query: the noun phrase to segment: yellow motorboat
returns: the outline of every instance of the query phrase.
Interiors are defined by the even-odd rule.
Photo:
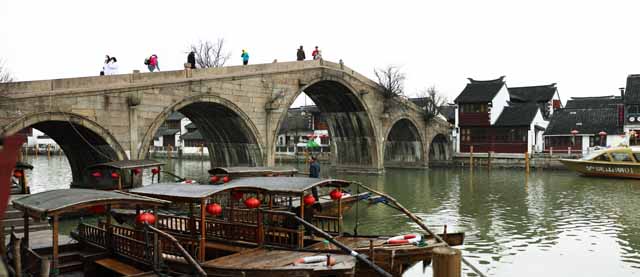
[[[586,176],[612,177],[627,178],[640,178],[640,148],[622,147],[614,148],[599,150],[586,155],[580,159],[560,159],[561,162],[570,169],[578,172]]]

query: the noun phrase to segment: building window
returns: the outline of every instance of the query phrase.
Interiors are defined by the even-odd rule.
[[[461,105],[462,112],[487,112],[488,108],[487,104],[485,103],[476,103],[472,104],[465,104]]]

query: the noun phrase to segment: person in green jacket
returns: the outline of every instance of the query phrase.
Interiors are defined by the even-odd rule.
[[[243,65],[247,65],[249,60],[249,56],[248,52],[243,49],[242,52],[241,57],[243,61]]]

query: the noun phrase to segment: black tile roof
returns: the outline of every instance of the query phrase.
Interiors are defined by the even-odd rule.
[[[617,109],[614,107],[599,107],[595,108],[573,109],[566,108],[555,111],[545,132],[544,135],[570,135],[571,130],[575,129],[579,131],[579,134],[586,134],[595,135],[601,131],[605,131],[609,134],[623,134],[621,126],[618,126],[618,118]]]
[[[499,116],[497,120],[493,126],[499,127],[516,126],[529,126],[532,122],[536,115],[539,109],[538,105],[535,103],[510,103],[510,105],[505,107]]]
[[[455,105],[451,104],[445,104],[447,105],[440,106],[440,113],[446,118],[448,122],[453,123],[455,123]]]
[[[468,83],[461,93],[460,93],[454,101],[456,103],[483,103],[490,102],[505,84],[504,77],[506,76],[502,76],[499,78],[494,80],[480,81],[469,78],[470,83]]]
[[[640,104],[640,75],[629,75],[627,78],[627,82],[624,96],[624,100],[625,104]]]
[[[573,97],[569,100],[567,102],[565,106],[566,109],[583,109],[606,108],[610,107],[614,109],[617,104],[622,104],[623,102],[621,96],[610,96],[588,97]]]
[[[178,129],[171,129],[160,127],[162,128],[159,128],[154,137],[157,137],[155,138],[162,136],[170,135],[174,135],[181,131]]]
[[[182,113],[178,112],[172,112],[167,118],[166,120],[169,121],[174,121],[183,119],[185,117]]]
[[[548,85],[535,86],[521,87],[514,87],[508,88],[509,93],[510,97],[510,101],[515,102],[546,102],[550,101],[556,93],[557,89],[555,83]]]
[[[202,140],[204,139],[202,135],[199,131],[200,130],[195,130],[182,135],[181,138],[183,140]]]
[[[185,129],[191,130],[192,129],[197,129],[197,127],[193,122],[188,124],[185,127]]]

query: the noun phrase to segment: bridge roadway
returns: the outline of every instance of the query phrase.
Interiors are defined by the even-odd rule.
[[[385,99],[374,81],[341,64],[320,60],[202,69],[143,73],[19,82],[0,84],[0,137],[16,133],[27,127],[39,129],[56,141],[66,153],[73,173],[73,182],[82,182],[84,168],[90,164],[115,160],[145,158],[157,131],[168,116],[175,111],[181,112],[195,123],[207,142],[211,165],[273,165],[276,136],[289,108],[299,94],[305,92],[316,104],[327,120],[331,139],[332,163],[338,170],[372,173],[382,172],[386,166],[427,167],[430,159],[444,159],[450,157],[449,124],[440,118],[426,122],[419,107],[404,99]]]

